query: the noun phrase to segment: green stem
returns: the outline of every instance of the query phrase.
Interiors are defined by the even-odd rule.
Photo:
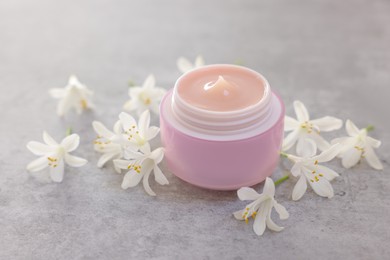
[[[66,136],[68,136],[72,134],[72,128],[70,127],[69,126],[66,130]]]
[[[274,182],[275,186],[276,186],[282,183],[288,179],[289,179],[289,175],[286,175],[280,178]]]
[[[284,152],[281,151],[280,154],[281,157],[288,158],[288,154]]]
[[[135,86],[135,82],[131,80],[128,81],[128,86],[130,87],[134,87]]]
[[[373,125],[369,125],[365,128],[367,132],[373,131],[375,129]]]
[[[238,60],[235,60],[234,64],[239,66],[243,66],[244,64],[244,62],[240,59],[236,59]]]

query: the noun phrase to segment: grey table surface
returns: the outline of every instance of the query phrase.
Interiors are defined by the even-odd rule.
[[[390,64],[390,2],[383,0],[337,0],[215,1],[190,0],[178,1],[36,1],[2,0],[0,4],[0,139],[0,259],[143,259],[147,258],[210,259],[386,259],[390,253],[390,177],[389,172],[390,136],[389,132]],[[252,233],[252,226],[234,219],[232,213],[246,204],[238,200],[235,192],[210,191],[195,187],[179,180],[164,167],[170,186],[160,186],[151,181],[157,197],[148,197],[141,186],[127,190],[120,189],[122,176],[115,173],[110,165],[100,170],[96,166],[98,155],[92,149],[93,132],[91,126],[92,120],[99,120],[109,125],[114,123],[127,97],[128,79],[141,83],[149,73],[154,73],[159,86],[171,88],[180,74],[176,67],[176,59],[181,55],[194,59],[197,54],[203,54],[207,63],[234,63],[238,61],[264,74],[286,103],[288,114],[293,115],[292,100],[299,99],[307,105],[313,118],[330,115],[353,120],[358,126],[375,125],[376,130],[371,134],[384,142],[377,152],[385,168],[382,172],[373,170],[364,162],[350,170],[343,169],[338,159],[329,164],[342,175],[333,182],[335,197],[329,200],[316,196],[311,190],[298,202],[291,202],[291,192],[296,180],[289,180],[277,187],[276,198],[289,210],[290,218],[284,221],[274,220],[287,228],[279,233],[267,231],[261,238]],[[41,132],[46,129],[57,139],[62,138],[68,125],[81,136],[81,144],[77,154],[89,159],[89,164],[81,168],[68,168],[62,184],[49,183],[43,173],[29,174],[24,167],[35,157],[24,147],[29,140],[41,140]],[[55,113],[56,102],[48,94],[48,88],[64,86],[72,72],[94,91],[95,111],[78,116],[71,114],[61,120]],[[282,166],[273,173],[274,179],[284,175]],[[344,129],[327,135],[327,139],[344,134]],[[254,187],[261,192],[262,183]],[[152,145],[159,146],[158,140]]]

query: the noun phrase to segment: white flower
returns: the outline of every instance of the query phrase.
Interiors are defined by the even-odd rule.
[[[109,161],[114,159],[118,159],[123,157],[123,151],[125,144],[125,138],[123,134],[121,122],[118,120],[114,126],[113,131],[108,130],[101,122],[95,121],[92,124],[95,131],[98,135],[94,142],[94,149],[99,152],[104,154],[99,158],[97,164],[98,167],[101,168]],[[122,171],[114,165],[116,171],[119,173]]]
[[[320,131],[326,132],[331,131],[338,129],[342,127],[342,121],[334,117],[326,116],[318,119],[312,120],[309,119],[309,115],[307,110],[303,103],[299,101],[294,101],[294,108],[297,118],[297,120],[288,116],[285,117],[285,122],[284,131],[291,131],[283,141],[283,146],[282,150],[287,152],[297,141],[296,151],[298,155],[302,156],[302,155],[306,149],[312,150],[314,148],[308,147],[314,145],[315,151],[318,147],[319,150],[323,151],[329,148],[330,144],[320,135]],[[309,140],[313,140],[315,142],[309,142]]]
[[[154,113],[159,114],[159,104],[163,96],[165,95],[166,91],[165,89],[155,86],[155,79],[152,74],[147,77],[142,86],[135,86],[129,88],[129,93],[130,99],[124,105],[123,109],[130,111],[136,110],[138,115],[139,115],[143,112],[148,109],[152,110]]]
[[[126,169],[130,170],[125,174],[121,187],[124,189],[131,187],[135,187],[143,178],[143,185],[145,190],[151,197],[156,195],[150,187],[149,184],[149,177],[152,171],[154,172],[155,179],[159,184],[163,185],[170,184],[158,166],[158,164],[162,161],[164,154],[164,150],[160,147],[151,152],[150,150],[144,153],[136,152],[130,150],[126,150],[125,157],[129,160],[114,160],[114,164],[121,169]]]
[[[85,109],[92,108],[94,107],[90,99],[93,94],[94,93],[84,85],[80,83],[76,76],[73,75],[69,77],[68,85],[63,88],[53,88],[49,90],[49,92],[53,98],[60,99],[57,108],[57,113],[60,117],[64,115],[73,107],[79,115]]]
[[[342,158],[342,165],[346,168],[350,168],[358,163],[361,159],[365,158],[370,166],[378,170],[382,170],[383,166],[374,151],[374,148],[378,148],[381,144],[381,142],[367,135],[368,130],[367,128],[359,129],[357,127],[351,120],[347,120],[346,125],[346,130],[349,136],[350,137],[335,138],[337,139],[332,140],[331,144],[339,143],[341,144],[341,148],[339,156]]]
[[[136,151],[140,150],[141,152],[146,153],[150,152],[150,146],[149,141],[156,137],[159,132],[159,128],[155,126],[150,126],[150,113],[148,109],[140,115],[139,120],[137,124],[134,118],[128,114],[124,112],[120,113],[119,117],[123,130],[124,134],[125,134],[128,141],[128,145],[131,149]]]
[[[187,59],[183,57],[179,57],[177,61],[177,66],[179,70],[183,73],[184,73],[195,68],[198,68],[204,66],[205,64],[204,60],[202,56],[198,55],[195,60],[194,64],[193,64]]]
[[[340,148],[339,144],[337,144],[332,146],[318,155],[315,155],[316,151],[312,145],[312,150],[306,149],[304,157],[299,157],[289,154],[285,154],[286,157],[295,163],[291,170],[292,175],[299,178],[293,190],[292,194],[292,198],[294,201],[299,200],[303,196],[307,189],[307,184],[308,182],[316,194],[323,197],[331,198],[335,195],[332,187],[330,181],[339,176],[339,174],[327,167],[321,165],[318,163],[327,162],[333,159],[339,152]],[[313,142],[312,139],[308,141]]]
[[[42,170],[49,166],[51,179],[55,182],[60,182],[63,180],[64,170],[64,162],[73,167],[80,167],[86,164],[88,161],[82,158],[71,155],[69,153],[77,149],[79,145],[79,137],[76,133],[65,137],[59,145],[47,132],[43,132],[43,139],[45,144],[35,141],[31,141],[27,144],[27,148],[34,154],[40,156],[39,158],[33,161],[27,165],[27,171],[34,172]]]
[[[234,212],[234,217],[239,220],[245,220],[248,224],[248,218],[252,217],[256,220],[254,220],[253,228],[255,233],[260,236],[264,233],[266,226],[270,229],[279,232],[284,228],[277,225],[273,222],[271,218],[271,212],[273,207],[279,215],[280,219],[287,219],[289,215],[285,207],[277,203],[278,202],[274,199],[275,191],[275,186],[272,180],[267,177],[264,186],[262,194],[258,194],[254,189],[246,187],[241,188],[236,192],[240,200],[254,200],[253,202],[247,205],[245,209],[238,211]]]

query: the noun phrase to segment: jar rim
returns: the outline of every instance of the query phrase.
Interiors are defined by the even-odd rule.
[[[179,103],[188,109],[198,113],[205,114],[211,116],[233,116],[237,114],[244,114],[257,109],[257,108],[262,106],[270,99],[271,95],[271,90],[270,85],[267,79],[261,74],[256,71],[246,67],[242,66],[235,65],[229,64],[212,64],[210,65],[206,65],[199,68],[194,68],[180,76],[175,83],[173,90],[173,96],[172,94],[173,103],[179,101]],[[217,111],[200,108],[189,103],[182,98],[178,92],[178,87],[183,79],[192,73],[197,72],[201,70],[206,70],[212,68],[216,68],[218,67],[229,68],[242,70],[247,73],[249,72],[262,81],[264,86],[264,90],[262,98],[256,103],[240,109],[235,110],[223,111]]]

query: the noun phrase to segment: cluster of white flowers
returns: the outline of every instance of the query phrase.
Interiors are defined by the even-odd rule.
[[[146,192],[152,196],[156,195],[149,186],[149,176],[153,170],[157,182],[162,185],[168,184],[168,181],[158,166],[162,160],[164,155],[164,150],[160,147],[152,151],[149,142],[151,140],[157,136],[159,132],[159,128],[154,126],[150,126],[150,114],[149,110],[145,110],[141,115],[139,119],[138,124],[132,116],[124,112],[119,114],[119,120],[115,123],[113,133],[105,127],[101,122],[93,121],[93,127],[98,136],[94,142],[94,147],[96,151],[102,154],[97,164],[98,167],[103,167],[108,161],[113,160],[115,169],[119,174],[123,168],[127,170],[121,186],[125,189],[136,186],[143,178],[143,185]]]
[[[381,142],[367,135],[369,128],[358,129],[349,119],[346,123],[346,130],[349,137],[336,138],[329,143],[321,136],[321,132],[333,131],[342,128],[342,121],[336,118],[327,116],[316,120],[310,120],[309,114],[303,103],[299,101],[294,101],[294,108],[297,118],[297,120],[288,116],[285,117],[285,131],[291,131],[284,140],[283,146],[283,150],[286,151],[293,147],[296,142],[296,155],[288,154],[283,155],[295,163],[291,170],[292,175],[299,178],[294,188],[292,195],[292,200],[299,200],[307,190],[307,181],[318,196],[332,198],[334,194],[330,181],[339,176],[336,172],[327,167],[317,164],[330,161],[337,156],[342,158],[342,165],[346,168],[350,168],[355,165],[365,157],[370,166],[378,170],[384,169],[382,165],[372,148],[378,148]],[[319,150],[323,151],[320,155],[316,155],[317,146]]]
[[[294,163],[291,169],[291,174],[298,179],[292,192],[292,200],[296,201],[302,198],[306,191],[309,184],[314,192],[322,197],[331,198],[334,196],[334,191],[330,181],[339,176],[337,172],[320,164],[328,162],[337,157],[342,158],[342,165],[346,168],[350,168],[354,166],[361,160],[365,158],[370,166],[378,170],[384,169],[373,148],[378,148],[382,142],[367,135],[371,127],[359,129],[348,119],[346,123],[346,130],[349,137],[336,138],[329,143],[321,136],[321,132],[326,132],[336,130],[342,128],[342,120],[328,116],[318,119],[310,120],[309,114],[303,103],[299,101],[294,101],[294,108],[297,119],[285,116],[285,131],[291,131],[284,140],[281,155],[289,159]],[[288,214],[284,207],[276,203],[274,197],[275,193],[275,189],[273,181],[267,177],[264,187],[263,195],[257,194],[253,189],[246,187],[239,189],[237,193],[240,200],[255,200],[243,210],[235,212],[234,216],[238,219],[247,221],[251,217],[255,219],[253,226],[254,230],[257,235],[262,235],[266,226],[273,231],[280,231],[283,229],[272,222],[271,217],[270,219],[272,207],[279,213],[281,219],[286,219]],[[296,143],[296,155],[284,153],[288,150],[292,148]],[[323,152],[317,155],[317,149]],[[288,179],[287,175],[284,179]]]
[[[138,124],[132,116],[124,112],[119,114],[119,120],[113,125],[113,131],[108,130],[101,122],[95,121],[91,124],[98,135],[94,142],[94,149],[102,154],[97,163],[98,168],[103,167],[108,161],[113,160],[115,170],[120,174],[123,168],[127,170],[122,183],[122,189],[135,186],[143,179],[143,185],[147,193],[152,196],[156,195],[150,187],[148,180],[153,170],[156,182],[164,186],[169,182],[158,166],[164,156],[164,150],[160,147],[152,151],[149,142],[159,134],[159,127],[150,126],[150,110],[158,114],[159,110],[159,104],[166,90],[155,86],[155,79],[153,75],[149,75],[141,86],[134,86],[129,89],[130,100],[124,105],[124,109],[130,111],[136,111],[139,117]],[[27,147],[31,152],[40,157],[27,165],[27,170],[31,172],[39,171],[49,166],[51,179],[55,182],[63,181],[65,163],[73,167],[80,167],[87,163],[87,160],[68,154],[78,147],[80,137],[76,134],[69,135],[59,144],[44,131],[43,138],[45,144],[33,141],[28,143]],[[58,88],[50,89],[49,92],[53,98],[59,99],[57,110],[58,116],[65,116],[73,107],[79,115],[86,109],[90,109],[94,107],[91,101],[92,92],[72,74],[65,88]]]

